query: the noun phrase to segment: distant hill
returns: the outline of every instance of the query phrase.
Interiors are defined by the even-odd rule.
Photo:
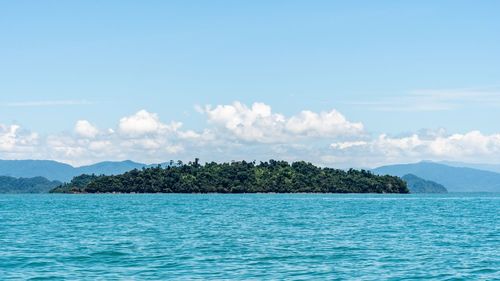
[[[41,176],[51,180],[56,180],[65,181],[71,179],[73,174],[76,173],[75,168],[67,164],[61,163],[55,161],[41,160],[0,160],[0,176],[8,176],[18,178],[29,178]]]
[[[112,175],[121,174],[134,169],[153,166],[131,161],[113,162],[103,162],[87,166],[78,167],[74,167],[70,165],[54,161],[44,160],[0,160],[0,176],[8,176],[18,178],[22,178],[43,177],[50,180],[56,180],[65,182],[69,181],[74,177],[83,174],[99,174]],[[162,164],[164,167],[166,164]]]
[[[77,175],[86,174],[99,174],[112,175],[121,174],[134,169],[141,169],[144,167],[148,167],[148,165],[127,160],[128,161],[116,162],[109,162],[111,161],[97,163],[92,165],[75,168],[77,171]]]
[[[493,172],[469,168],[454,167],[442,164],[430,162],[419,162],[421,163],[409,164],[393,165],[380,167],[373,170],[374,173],[382,175],[392,175],[402,177],[408,174],[412,174],[424,179],[433,181],[442,184],[447,188],[449,192],[500,192],[500,174]]]
[[[435,182],[426,180],[416,176],[412,174],[408,174],[402,177],[402,179],[406,182],[408,187],[410,191],[410,193],[447,193],[447,189],[442,185]]]
[[[45,193],[51,190],[57,186],[61,185],[61,182],[57,181],[50,181],[47,179],[42,177],[26,178],[16,178],[5,176],[0,176],[0,193]]]

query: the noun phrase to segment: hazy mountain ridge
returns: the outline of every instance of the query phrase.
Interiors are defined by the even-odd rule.
[[[487,171],[498,173],[500,173],[500,164],[489,164],[473,163],[455,162],[447,161],[443,161],[441,162],[437,162],[437,163],[446,165],[448,166],[465,168],[469,168]]]
[[[69,181],[76,176],[83,174],[99,174],[112,175],[121,174],[134,169],[141,169],[144,167],[156,166],[134,162],[129,160],[125,161],[115,162],[109,161],[96,163],[96,164],[78,167],[74,167],[67,164],[49,160],[0,160],[0,176],[7,176],[17,178],[24,178],[43,177],[50,180],[55,180],[65,182]],[[165,166],[168,165],[164,163],[159,165]]]
[[[432,162],[418,162],[420,163],[408,164],[390,165],[377,168],[372,170],[374,173],[384,175],[384,174],[402,177],[408,174],[412,174],[418,177],[438,183],[445,186],[449,192],[500,192],[500,174],[498,173],[470,168],[462,167],[455,167]]]
[[[402,177],[402,178],[407,184],[408,188],[410,191],[410,193],[447,193],[447,189],[442,185],[435,182],[423,179],[412,174],[408,174]]]

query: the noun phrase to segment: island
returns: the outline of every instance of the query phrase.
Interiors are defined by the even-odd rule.
[[[7,176],[0,176],[0,194],[10,193],[10,194],[33,193],[45,193],[62,184],[60,181],[51,181],[43,177],[23,178],[18,178]]]
[[[448,193],[447,189],[442,185],[432,181],[426,180],[412,174],[408,174],[402,177],[402,179],[406,182],[409,189],[411,193]]]
[[[228,163],[217,163],[213,162],[202,164],[197,160],[185,164],[180,161],[166,167],[160,166],[133,170],[119,175],[81,175],[74,178],[68,183],[63,184],[53,189],[51,193],[409,193],[406,182],[398,177],[386,175],[382,176],[376,175],[369,171],[350,169],[346,171],[338,169],[319,167],[303,161],[291,163],[273,160],[257,164],[256,162],[236,161]]]

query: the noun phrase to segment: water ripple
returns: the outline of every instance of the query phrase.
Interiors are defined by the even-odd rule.
[[[326,195],[322,194],[266,195],[159,195],[3,195],[0,202],[0,280],[268,280],[500,280],[500,226],[500,194],[401,195]]]

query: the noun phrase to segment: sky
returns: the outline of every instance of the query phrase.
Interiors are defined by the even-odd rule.
[[[292,1],[72,1],[20,1],[0,2],[0,159],[51,159],[79,166],[106,160],[133,160],[148,163],[164,162],[171,159],[188,161],[198,157],[203,161],[264,160],[272,158],[292,161],[305,160],[322,166],[368,168],[386,164],[414,162],[423,160],[497,163],[500,156],[500,35],[500,1]]]

